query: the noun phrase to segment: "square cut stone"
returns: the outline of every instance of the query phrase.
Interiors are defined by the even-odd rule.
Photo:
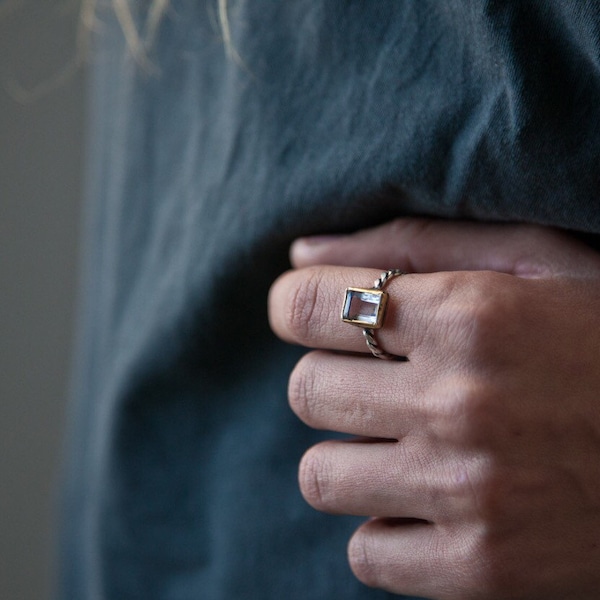
[[[342,313],[342,320],[345,322],[371,329],[376,329],[382,326],[383,318],[388,294],[379,290],[356,288],[347,288]]]

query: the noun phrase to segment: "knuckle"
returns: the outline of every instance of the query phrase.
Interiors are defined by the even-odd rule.
[[[490,545],[476,535],[475,539],[465,544],[460,550],[464,553],[455,561],[462,565],[462,569],[466,575],[464,579],[468,582],[463,591],[463,597],[470,600],[475,600],[481,598],[510,598],[510,595],[499,595],[504,591],[501,582],[501,578],[498,573],[499,569],[494,555]]]
[[[312,415],[314,411],[314,403],[319,394],[318,390],[320,378],[317,372],[317,364],[314,359],[313,353],[309,353],[302,358],[297,364],[290,376],[288,390],[288,396],[290,405],[295,414],[305,423],[310,424]]]
[[[443,338],[447,341],[460,337],[464,325],[463,318],[464,310],[461,290],[462,286],[462,278],[461,274],[446,272],[435,273],[435,284],[428,296],[427,302],[422,304],[420,317],[429,324],[428,329],[435,340],[439,340]],[[431,316],[427,317],[429,311]]]
[[[488,528],[497,517],[500,509],[506,496],[506,485],[503,481],[492,464],[487,464],[481,471],[477,477],[472,477],[470,482],[473,498],[473,502],[480,522]]]
[[[469,470],[464,478],[466,491],[471,497],[471,506],[474,518],[486,535],[488,540],[498,539],[498,535],[520,526],[520,515],[513,510],[515,503],[515,485],[509,468],[500,465],[498,461],[489,456],[481,461],[473,468]]]
[[[514,330],[515,324],[519,322],[521,314],[514,286],[507,286],[509,275],[494,273],[478,273],[476,277],[472,276],[469,293],[464,304],[459,312],[460,316],[460,325],[463,332],[462,341],[470,359],[476,362],[488,359],[508,349],[508,340]]]
[[[311,333],[315,327],[317,314],[320,304],[318,301],[318,290],[322,277],[319,269],[315,268],[307,268],[302,271],[302,276],[299,277],[296,285],[292,287],[287,305],[284,310],[284,326],[291,337],[296,341],[301,342],[305,342],[311,339]]]
[[[514,549],[509,549],[504,545],[500,543],[483,528],[475,538],[464,558],[465,563],[469,570],[470,588],[474,593],[474,598],[529,598],[528,589],[531,579],[528,570],[523,568],[523,564],[518,564],[514,559]],[[514,591],[518,590],[517,596]]]
[[[301,492],[305,500],[315,509],[324,511],[328,509],[330,498],[330,492],[331,468],[328,460],[324,457],[320,447],[316,446],[308,450],[303,457],[300,464],[299,473],[299,479]]]
[[[379,571],[375,562],[372,557],[372,536],[366,527],[360,527],[352,537],[348,545],[348,558],[350,566],[355,576],[364,584],[373,587],[377,586],[379,578]]]
[[[514,549],[505,543],[503,538],[494,527],[485,522],[472,521],[470,525],[455,531],[446,547],[446,558],[455,565],[455,580],[461,587],[461,598],[472,600],[483,598],[497,599],[518,597],[529,598],[527,594],[515,596],[515,589],[522,591],[526,589],[526,581],[519,575],[523,565],[514,560]]]
[[[515,227],[513,251],[514,255],[512,270],[514,274],[526,277],[540,277],[549,276],[556,271],[560,259],[557,255],[556,248],[561,248],[560,254],[562,258],[570,240],[564,232],[543,226],[523,224]]]
[[[444,312],[444,307],[448,306],[452,307],[455,303],[456,292],[461,288],[462,278],[460,274],[449,272],[440,272],[435,274],[436,280],[435,288],[429,298],[433,306],[438,306],[439,310],[437,317],[443,320],[447,319],[449,315]]]
[[[490,462],[481,469],[475,468],[469,474],[470,481],[465,480],[465,488],[470,488],[468,492],[477,499],[476,507],[477,513],[469,520],[469,524],[454,531],[450,544],[446,544],[448,559],[457,566],[457,572],[462,574],[464,588],[460,597],[467,599],[488,598],[492,599],[511,598],[531,598],[531,582],[530,571],[524,567],[524,556],[517,553],[514,544],[510,542],[515,532],[522,532],[527,523],[515,522],[506,510],[506,504],[510,502],[511,486],[507,471]]]
[[[496,395],[489,385],[474,383],[466,389],[456,403],[456,409],[459,425],[458,430],[461,434],[465,443],[474,446],[480,446],[492,441],[498,425],[496,418]]]
[[[467,311],[468,325],[465,329],[469,343],[467,347],[471,352],[471,356],[475,358],[485,358],[496,348],[502,333],[500,328],[506,322],[504,308],[497,299],[488,298],[479,298],[477,304],[473,306]]]
[[[444,381],[446,389],[439,392],[437,401],[432,405],[430,421],[437,436],[444,440],[463,447],[480,447],[491,443],[494,438],[494,433],[498,427],[498,395],[493,387],[487,380],[479,381],[471,379],[467,381]]]
[[[394,239],[401,240],[405,243],[414,243],[419,238],[423,237],[432,229],[433,221],[429,219],[414,217],[409,218],[405,217],[400,217],[389,222],[388,227]]]
[[[446,339],[453,341],[451,347],[456,352],[470,358],[479,356],[482,351],[486,352],[495,348],[506,327],[514,317],[514,305],[506,291],[506,275],[494,273],[479,272],[475,273],[446,273],[438,275],[436,296],[432,299],[438,308],[435,317],[436,330],[444,332]]]

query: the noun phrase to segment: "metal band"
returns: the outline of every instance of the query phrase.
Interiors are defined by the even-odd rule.
[[[369,328],[364,328],[363,333],[367,345],[372,354],[376,357],[386,360],[397,360],[401,358],[387,352],[381,348],[375,338],[374,330]],[[383,288],[390,279],[405,274],[404,272],[399,269],[392,269],[382,273],[380,277],[374,282],[373,289],[382,290]]]
[[[380,277],[374,282],[373,289],[383,289],[388,280],[394,277],[399,276],[406,273],[398,269],[392,269],[382,273]]]

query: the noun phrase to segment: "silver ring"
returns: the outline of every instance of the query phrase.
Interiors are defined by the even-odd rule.
[[[406,274],[399,269],[392,269],[382,273],[380,277],[375,281],[373,287],[369,289],[350,287],[346,289],[341,317],[343,322],[362,327],[364,336],[368,347],[372,354],[378,358],[390,360],[395,360],[399,358],[387,352],[380,347],[375,338],[374,330],[382,327],[389,296],[383,289],[387,282],[394,277]]]

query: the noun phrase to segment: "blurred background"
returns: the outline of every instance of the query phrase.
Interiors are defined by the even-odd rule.
[[[69,69],[77,55],[75,40],[78,14],[78,0],[0,0],[0,600],[40,600],[51,598],[55,579],[54,549],[60,463],[65,427],[68,379],[74,324],[83,159],[84,69]]]

